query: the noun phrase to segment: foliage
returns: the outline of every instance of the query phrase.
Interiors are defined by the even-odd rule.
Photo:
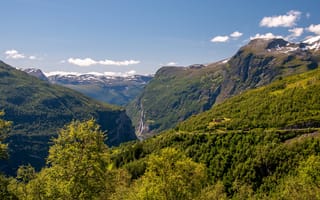
[[[7,149],[7,145],[5,142],[5,140],[7,136],[7,134],[11,126],[11,122],[6,121],[2,119],[0,119],[0,159],[7,159],[8,157]],[[5,177],[4,175],[0,173],[0,199],[15,199],[15,196],[8,191],[8,186],[10,182],[10,178]],[[4,112],[0,112],[0,116],[1,118],[4,114]]]
[[[277,191],[272,196],[277,196],[283,199],[293,200],[294,199],[320,199],[320,156],[310,155],[305,161],[301,162],[294,175],[290,175],[284,178],[282,183],[277,187]]]
[[[193,162],[192,160],[176,150],[172,148],[166,148],[161,150],[160,155],[153,154],[148,158],[146,171],[142,177],[136,181],[130,189],[120,198],[123,199],[146,199],[181,200],[192,199],[197,196],[203,187],[206,178],[205,173],[205,167],[201,164]],[[118,196],[122,194],[114,194]]]
[[[4,159],[7,158],[7,143],[6,145],[5,140],[7,136],[8,131],[9,131],[11,126],[11,122],[10,122],[0,119],[0,159]],[[0,117],[1,117],[5,114],[2,112],[0,112]]]
[[[57,138],[53,140],[54,144],[49,150],[48,165],[50,166],[45,173],[48,177],[49,183],[47,188],[49,193],[48,198],[59,197],[63,198],[68,197],[72,199],[86,199],[94,197],[98,195],[105,190],[105,181],[107,177],[107,172],[108,160],[106,152],[107,148],[104,142],[104,136],[103,134],[93,120],[91,120],[81,123],[77,121],[73,122],[64,129],[61,130]],[[50,186],[50,181],[54,183]]]
[[[316,91],[320,91],[320,70],[315,70],[310,72],[286,78],[275,82],[267,86],[252,90],[224,101],[224,103],[214,106],[211,110],[192,117],[179,125],[177,129],[184,131],[210,131],[218,129],[223,130],[249,130],[253,128],[269,128],[298,129],[312,127],[320,127],[320,94]]]

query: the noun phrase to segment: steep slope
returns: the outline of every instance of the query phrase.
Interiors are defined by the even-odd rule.
[[[86,97],[75,91],[59,86],[53,85],[45,81],[40,80],[21,71],[15,69],[0,61],[0,110],[5,110],[5,119],[13,122],[13,128],[8,139],[10,151],[10,160],[6,161],[4,165],[1,165],[1,170],[12,172],[18,165],[30,163],[38,168],[43,166],[48,149],[48,143],[51,137],[55,136],[58,130],[68,123],[75,119],[80,120],[91,118],[95,118],[103,130],[107,131],[108,137],[107,143],[110,145],[118,145],[122,142],[136,139],[130,120],[125,113],[125,111],[117,107],[99,103]]]
[[[243,47],[230,59],[204,66],[194,66],[181,68],[175,67],[164,67],[157,72],[154,79],[148,84],[142,94],[135,99],[132,103],[127,106],[127,112],[133,121],[136,128],[136,134],[140,137],[144,137],[158,133],[158,132],[175,126],[178,122],[183,120],[194,114],[210,109],[212,105],[223,101],[228,98],[248,89],[254,88],[265,85],[273,81],[289,75],[300,73],[317,68],[320,60],[318,49],[312,48],[316,40],[309,43],[290,43],[282,39],[257,39],[250,41],[247,45]]]
[[[52,83],[64,86],[72,89],[82,93],[90,97],[99,101],[122,106],[133,100],[136,96],[140,94],[145,86],[152,78],[152,76],[137,75],[123,76],[113,76],[102,74],[92,74],[57,74],[48,76],[48,80]]]
[[[135,123],[137,132],[139,136],[144,137],[143,135],[150,132],[161,130],[174,126],[179,121],[185,120],[185,119],[193,114],[209,109],[220,92],[220,88],[222,77],[220,66],[218,65],[212,67],[206,67],[198,68],[190,67],[186,68],[178,67],[163,67],[157,72],[154,78],[146,87],[141,95],[127,107],[127,112]]]

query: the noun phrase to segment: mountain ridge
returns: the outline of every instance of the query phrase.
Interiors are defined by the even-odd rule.
[[[226,99],[248,89],[259,87],[270,83],[275,80],[291,75],[315,69],[319,66],[320,54],[319,49],[312,47],[320,41],[317,38],[308,43],[291,43],[282,39],[256,39],[252,40],[246,45],[240,48],[236,54],[229,59],[224,60],[197,68],[187,67],[182,68],[176,67],[164,67],[159,69],[155,75],[154,79],[148,84],[142,94],[127,106],[127,112],[136,127],[136,134],[140,137],[145,138],[160,132],[166,129],[174,127],[178,122],[186,119],[192,115],[209,109],[216,103],[221,103]]]

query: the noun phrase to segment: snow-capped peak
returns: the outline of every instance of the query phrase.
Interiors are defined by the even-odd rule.
[[[320,48],[320,35],[312,37],[311,37],[307,39],[304,41],[302,42],[308,45],[307,48],[313,50],[319,50]]]
[[[119,77],[127,77],[131,76],[136,75],[136,71],[135,71],[131,70],[133,71],[123,72],[102,72],[104,73],[97,72],[86,72],[88,73],[71,72],[59,71],[47,72],[43,73],[48,77],[53,76],[81,76],[85,75],[98,76],[96,77],[102,76]]]
[[[303,43],[310,44],[312,44],[316,42],[320,42],[320,35],[312,37],[311,37],[303,41]]]

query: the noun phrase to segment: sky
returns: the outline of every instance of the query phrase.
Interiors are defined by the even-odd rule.
[[[0,25],[0,60],[19,68],[26,68],[35,67],[47,72],[59,71],[84,73],[91,72],[125,74],[153,74],[162,66],[168,65],[183,66],[211,63],[231,57],[239,48],[255,38],[266,38],[281,37],[292,42],[302,41],[311,36],[320,35],[320,0],[191,0],[1,0]]]

